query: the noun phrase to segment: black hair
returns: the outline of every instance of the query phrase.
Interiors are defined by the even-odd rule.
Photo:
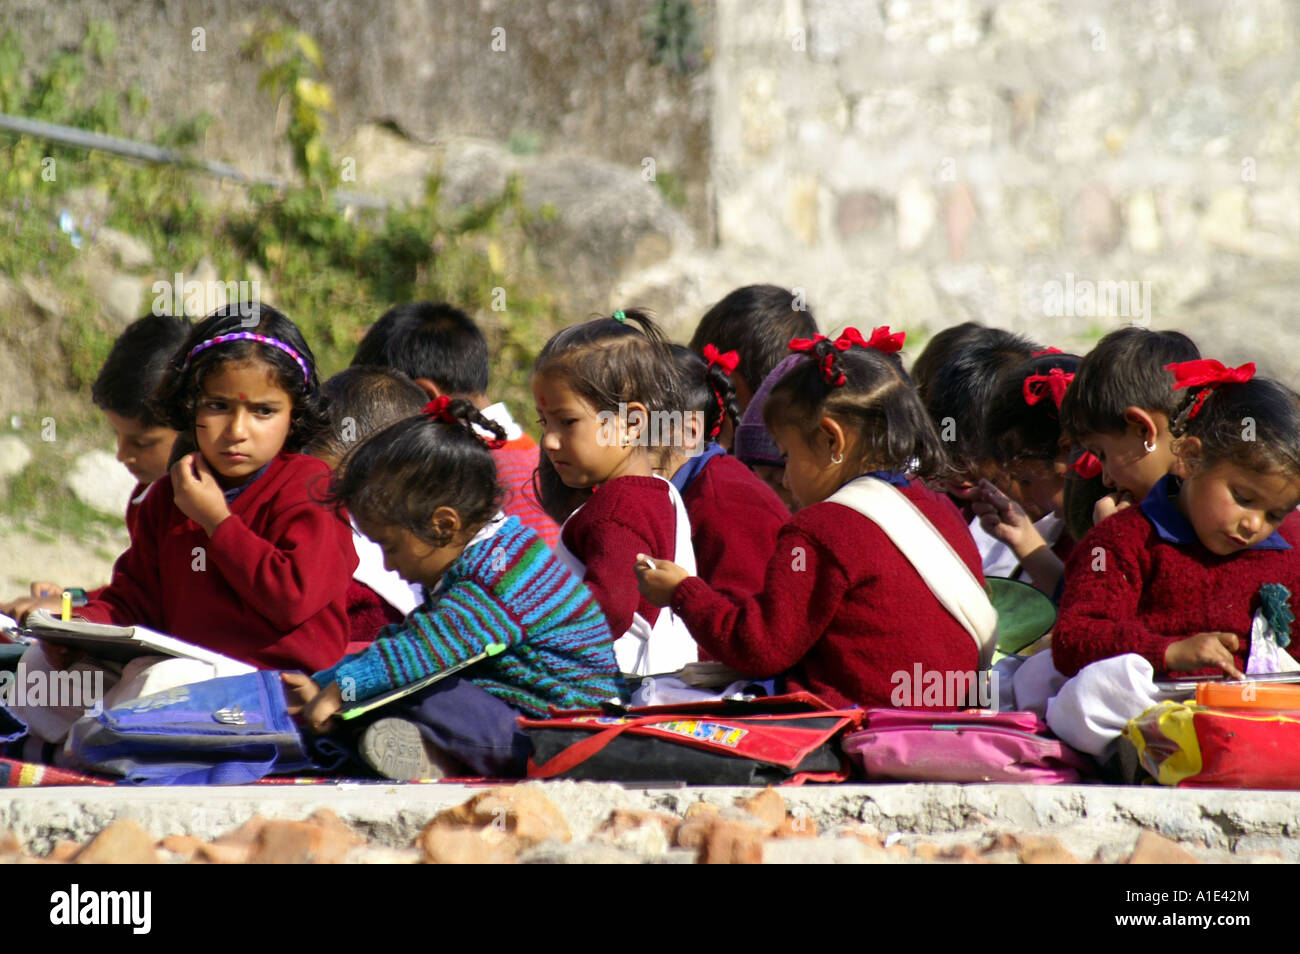
[[[1176,438],[1195,437],[1200,441],[1202,467],[1226,460],[1257,473],[1283,473],[1292,477],[1300,477],[1300,397],[1292,390],[1271,379],[1256,377],[1246,382],[1221,384],[1213,388],[1197,410],[1197,398],[1204,388],[1191,388],[1171,428]]]
[[[367,521],[401,527],[432,546],[441,547],[452,543],[452,533],[434,528],[431,517],[439,507],[450,507],[459,515],[462,533],[471,533],[489,522],[500,509],[504,495],[498,479],[495,461],[485,440],[475,430],[475,425],[504,440],[506,430],[483,415],[466,399],[456,398],[449,401],[447,411],[455,420],[448,422],[423,413],[396,422],[356,446],[346,455],[331,479],[327,501]]]
[[[330,427],[311,444],[310,451],[314,454],[339,460],[354,446],[397,421],[419,414],[428,401],[426,393],[403,373],[390,368],[370,366],[352,366],[334,375],[323,384],[322,391],[327,403]]]
[[[535,497],[546,514],[558,524],[563,524],[574,511],[588,500],[595,491],[592,487],[570,487],[563,482],[545,450],[539,448],[539,463],[532,476],[532,484]]]
[[[1173,391],[1174,376],[1166,368],[1167,364],[1200,359],[1199,350],[1189,337],[1177,331],[1157,331],[1131,326],[1108,333],[1081,361],[1076,376],[1060,408],[1060,422],[1066,432],[1077,437],[1094,434],[1122,432],[1126,429],[1125,410],[1131,406],[1164,413],[1172,422],[1183,394]]]
[[[752,393],[756,391],[773,368],[788,355],[788,343],[793,338],[811,338],[817,331],[817,322],[813,314],[794,293],[773,284],[743,286],[735,289],[711,307],[700,321],[689,343],[691,349],[702,354],[705,344],[712,344],[721,352],[736,350],[740,359],[736,372],[746,383]]]
[[[936,368],[943,364],[956,349],[966,344],[980,339],[988,329],[976,322],[969,321],[941,330],[928,340],[921,352],[912,363],[910,374],[914,385],[924,399],[925,389],[929,386]]]
[[[1100,473],[1091,477],[1084,477],[1075,469],[1075,465],[1086,452],[1081,445],[1072,448],[1064,486],[1062,502],[1062,517],[1065,523],[1065,529],[1074,540],[1079,541],[1093,527],[1093,516],[1096,505],[1100,499],[1113,491],[1106,486]]]
[[[729,418],[734,426],[738,423],[739,413],[734,386],[728,373],[717,363],[710,364],[697,353],[682,345],[672,343],[669,347],[676,365],[680,402],[683,412],[697,412],[702,415],[704,440],[715,440],[724,420]]]
[[[620,404],[643,403],[650,412],[671,410],[677,397],[672,355],[655,322],[644,312],[630,309],[620,313],[624,318],[598,318],[560,330],[545,345],[535,361],[533,372],[535,376],[563,375],[573,391],[597,411],[617,411]]]
[[[1002,465],[1021,460],[1055,461],[1059,457],[1062,432],[1059,417],[1059,410],[1049,389],[1044,386],[1041,391],[1042,397],[1032,405],[1025,397],[1025,381],[1034,376],[1052,376],[1053,370],[1069,376],[1076,371],[1080,359],[1075,355],[1052,353],[1030,358],[1002,375],[994,389],[984,423],[986,455]]]
[[[150,401],[161,380],[168,361],[185,341],[190,325],[185,319],[171,316],[148,314],[131,323],[115,341],[92,386],[92,400],[97,407],[125,418],[137,419],[146,428],[167,426],[150,405]]]
[[[447,303],[416,302],[399,305],[389,310],[368,331],[358,346],[351,364],[391,367],[413,379],[424,378],[434,383],[441,393],[452,395],[479,395],[487,393],[489,379],[489,355],[485,337],[472,318],[463,311]]]
[[[989,456],[985,434],[985,416],[1001,376],[1029,358],[1038,346],[1027,338],[1001,329],[976,326],[973,330],[949,340],[946,346],[938,346],[938,335],[930,346],[942,347],[941,358],[927,370],[912,369],[918,394],[936,428],[945,439],[945,446],[955,469],[964,473],[971,473],[979,460]],[[923,357],[930,352],[929,345]]]
[[[796,363],[773,388],[763,410],[765,424],[770,431],[779,426],[794,426],[811,442],[823,416],[831,417],[860,439],[861,464],[870,468],[907,472],[930,480],[947,477],[948,464],[943,445],[913,388],[880,351],[855,346],[841,352],[828,340],[819,341],[808,359]],[[843,383],[836,387],[827,382],[843,375]]]
[[[329,422],[321,393],[313,354],[297,327],[289,318],[272,306],[262,303],[234,303],[218,309],[195,325],[182,346],[170,359],[153,401],[154,411],[166,425],[185,435],[192,435],[203,382],[208,375],[226,364],[258,361],[270,367],[276,383],[292,400],[290,429],[283,449],[289,453],[298,452],[327,429]],[[247,339],[232,340],[208,347],[189,359],[195,348],[220,335],[253,332],[279,341],[293,348],[307,365],[307,375],[292,356],[279,347]]]

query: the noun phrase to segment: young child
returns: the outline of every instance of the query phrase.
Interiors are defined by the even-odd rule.
[[[1174,459],[1170,424],[1182,392],[1172,389],[1173,377],[1167,365],[1196,360],[1201,356],[1190,338],[1176,331],[1158,332],[1131,326],[1107,334],[1081,361],[1074,381],[1067,390],[1060,409],[1060,427],[1096,461],[1086,461],[1079,468],[1100,467],[1104,484],[1115,492],[1099,500],[1094,512],[1094,522],[1145,498],[1153,485],[1169,471]]]
[[[662,449],[660,472],[668,476],[681,495],[691,524],[691,537],[698,573],[713,589],[726,594],[749,596],[761,587],[765,570],[781,528],[790,514],[777,495],[745,466],[715,443],[725,418],[736,418],[735,393],[729,377],[737,359],[735,352],[721,353],[706,343],[703,357],[680,345],[670,346],[677,365],[680,405],[683,410],[683,435]]]
[[[1074,543],[1063,531],[1064,495],[1072,445],[1060,426],[1059,409],[1079,363],[1078,356],[1048,352],[1029,359],[1007,374],[993,393],[984,424],[987,453],[1004,472],[1011,486],[1010,496],[985,478],[972,495],[972,507],[985,531],[1009,547],[1025,573],[1039,590],[1059,600],[1063,563]],[[1049,543],[1035,523],[1050,514],[1056,539]]]
[[[506,650],[385,706],[360,738],[360,754],[377,772],[392,779],[433,778],[470,771],[483,776],[507,777],[524,775],[529,747],[515,720],[520,715],[544,716],[549,707],[595,707],[618,693],[617,674],[609,630],[594,597],[530,528],[499,511],[501,494],[491,453],[476,428],[504,438],[504,429],[463,400],[443,397],[429,403],[423,415],[396,423],[354,449],[331,483],[331,498],[347,509],[366,535],[382,547],[386,566],[425,588],[430,596],[400,624],[386,627],[369,648],[313,675],[283,674],[305,725],[320,732],[346,701],[364,701],[473,658],[493,642],[506,644]]]
[[[671,672],[697,658],[696,645],[679,619],[638,597],[633,562],[637,552],[694,566],[689,519],[678,491],[669,481],[654,474],[648,445],[660,439],[650,426],[672,408],[675,397],[672,358],[652,320],[641,312],[617,312],[610,318],[597,319],[565,329],[551,338],[536,359],[531,383],[543,433],[542,445],[563,484],[571,488],[594,488],[590,497],[563,524],[557,554],[584,581],[601,605],[615,639],[615,653],[622,671],[638,675]]]
[[[671,605],[686,621],[702,648],[724,664],[757,678],[785,674],[789,686],[809,689],[834,705],[891,705],[902,674],[911,680],[914,669],[972,674],[991,657],[997,617],[983,591],[978,553],[956,509],[945,497],[907,480],[906,470],[922,477],[943,477],[944,449],[914,392],[882,353],[822,338],[774,388],[764,409],[767,425],[786,459],[785,479],[801,508],[782,529],[760,590],[747,597],[727,597],[680,567],[651,558],[636,564],[642,593],[655,605]]]
[[[80,615],[91,622],[145,625],[260,668],[323,667],[341,657],[348,638],[345,590],[357,562],[348,525],[311,496],[314,486],[329,478],[326,465],[298,452],[327,425],[312,354],[295,325],[279,311],[262,303],[223,307],[196,325],[166,370],[155,404],[173,429],[191,436],[199,451],[181,459],[145,500],[131,547],[116,563],[112,581],[98,599],[81,608]]]
[[[535,496],[532,479],[539,453],[538,445],[516,424],[504,402],[491,403],[486,395],[489,387],[489,359],[486,338],[471,318],[461,310],[445,303],[417,302],[398,306],[386,312],[361,340],[351,364],[390,367],[405,373],[433,400],[441,395],[467,398],[485,417],[501,425],[506,430],[506,441],[492,449],[506,497],[503,509],[537,531],[552,549],[558,543],[559,526],[546,513]]]
[[[1158,700],[1151,680],[1161,676],[1223,672],[1236,679],[1245,671],[1274,671],[1249,665],[1260,648],[1252,643],[1252,620],[1261,607],[1260,590],[1264,584],[1279,583],[1289,589],[1288,610],[1300,611],[1300,517],[1293,511],[1300,502],[1300,398],[1274,381],[1252,377],[1254,365],[1231,369],[1211,360],[1172,365],[1177,390],[1191,389],[1187,403],[1173,423],[1174,457],[1170,473],[1157,481],[1141,502],[1102,521],[1086,536],[1067,563],[1065,592],[1053,637],[1052,662],[1063,677],[1073,677],[1047,706],[1048,725],[1074,746],[1102,755],[1127,721]]]
[[[322,387],[331,424],[307,449],[311,455],[323,461],[334,472],[348,453],[369,438],[397,421],[419,414],[427,402],[425,392],[399,371],[382,367],[353,366],[331,377]],[[353,544],[359,561],[348,587],[347,600],[350,625],[349,651],[356,651],[373,640],[380,629],[405,617],[424,599],[420,586],[407,583],[396,573],[384,568],[383,554],[375,543],[363,535],[353,522]]]
[[[140,507],[151,486],[166,473],[176,433],[155,415],[148,403],[160,380],[167,361],[184,341],[190,325],[184,319],[150,314],[130,324],[114,343],[92,386],[92,398],[116,434],[117,458],[138,482],[130,495],[125,518],[128,534],[133,534]],[[0,611],[20,621],[33,609],[40,608],[56,613],[61,607],[61,593],[66,588],[50,582],[39,581],[31,583],[31,596],[0,606]],[[95,590],[87,595],[93,600],[101,590]]]
[[[815,316],[798,295],[774,285],[751,285],[735,289],[711,307],[701,319],[689,343],[690,349],[702,355],[705,344],[712,344],[721,352],[735,351],[740,359],[732,374],[738,410],[744,412],[756,390],[779,362],[788,355],[787,343],[794,338],[810,338],[818,331]],[[733,422],[725,421],[716,441],[727,450],[733,449]]]

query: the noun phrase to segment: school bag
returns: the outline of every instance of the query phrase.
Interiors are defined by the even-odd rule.
[[[1068,784],[1096,774],[1096,766],[1090,759],[1049,734],[1047,726],[1035,713],[1018,711],[909,709],[877,707],[866,710],[863,727],[845,737],[842,747],[862,776],[870,780],[961,782],[1013,782],[1043,784]]]
[[[314,767],[301,735],[289,713],[279,671],[259,671],[182,686],[140,698],[74,723],[65,749],[79,768],[120,776],[130,783],[159,785],[238,784],[254,782],[270,774],[296,771]]]
[[[1140,765],[1160,784],[1181,787],[1211,787],[1289,790],[1300,789],[1300,712],[1212,708],[1191,703],[1163,701],[1129,722],[1125,729],[1125,738],[1136,748]]]
[[[650,782],[677,781],[689,784],[763,785],[812,781],[841,781],[849,777],[848,765],[836,741],[841,734],[859,723],[862,709],[835,709],[809,692],[750,699],[725,699],[661,706],[553,711],[548,719],[519,719],[534,745],[527,777]]]

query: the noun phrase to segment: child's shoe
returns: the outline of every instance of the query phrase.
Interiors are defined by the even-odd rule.
[[[395,780],[435,780],[464,773],[459,764],[423,737],[415,723],[399,718],[384,718],[376,721],[366,728],[359,742],[359,752],[366,764],[383,777]]]

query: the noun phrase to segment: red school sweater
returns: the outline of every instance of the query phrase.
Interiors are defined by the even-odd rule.
[[[748,598],[727,597],[713,590],[699,577],[689,577],[675,589],[671,604],[704,650],[726,665],[759,678],[785,673],[792,688],[806,688],[833,705],[889,706],[898,682],[891,677],[900,672],[912,677],[916,663],[925,671],[972,673],[979,669],[979,652],[971,636],[936,599],[913,566],[879,527],[850,507],[824,501],[799,510],[781,529],[760,590]],[[924,486],[899,487],[952,546],[982,583],[980,553],[952,503]],[[912,687],[919,701],[921,687]]]
[[[231,515],[217,527],[212,537],[175,507],[170,475],[160,479],[144,500],[130,547],[116,562],[111,582],[97,599],[78,610],[89,621],[127,625],[138,623],[262,668],[318,670],[339,661],[348,640],[347,590],[357,559],[348,522],[311,498],[311,493],[329,479],[326,464],[305,455],[281,454],[230,505]]]
[[[505,494],[502,508],[506,513],[517,517],[541,536],[549,548],[554,549],[559,538],[559,526],[545,512],[536,498],[533,488],[532,476],[538,465],[540,450],[535,441],[527,434],[508,442],[502,447],[491,451],[497,467],[499,481]]]
[[[749,596],[760,589],[781,528],[790,518],[790,513],[774,491],[730,454],[715,456],[706,463],[682,494],[690,522],[698,575],[714,590],[725,595],[740,597]]]
[[[1164,478],[1141,505],[1128,507],[1094,526],[1077,546],[1065,566],[1065,588],[1052,641],[1053,664],[1063,675],[1072,676],[1089,663],[1127,653],[1136,653],[1149,661],[1158,675],[1170,674],[1164,656],[1169,644],[1202,632],[1232,632],[1240,638],[1239,650],[1234,656],[1237,667],[1244,671],[1249,652],[1249,636],[1261,584],[1282,583],[1292,592],[1291,609],[1300,617],[1300,548],[1300,515],[1292,511],[1266,543],[1225,557],[1207,551],[1164,493],[1167,506],[1159,506],[1160,495],[1169,489]],[[1155,503],[1160,509],[1154,523],[1148,512]],[[1295,633],[1288,650],[1296,655]],[[1278,548],[1279,539],[1291,548]]]
[[[631,626],[633,614],[638,612],[652,626],[660,610],[646,601],[639,593],[634,562],[638,553],[645,553],[656,559],[673,561],[676,548],[676,513],[666,481],[656,477],[627,476],[616,478],[599,486],[588,501],[566,521],[561,534],[564,545],[587,567],[583,580],[599,602],[614,638],[621,638]]]

